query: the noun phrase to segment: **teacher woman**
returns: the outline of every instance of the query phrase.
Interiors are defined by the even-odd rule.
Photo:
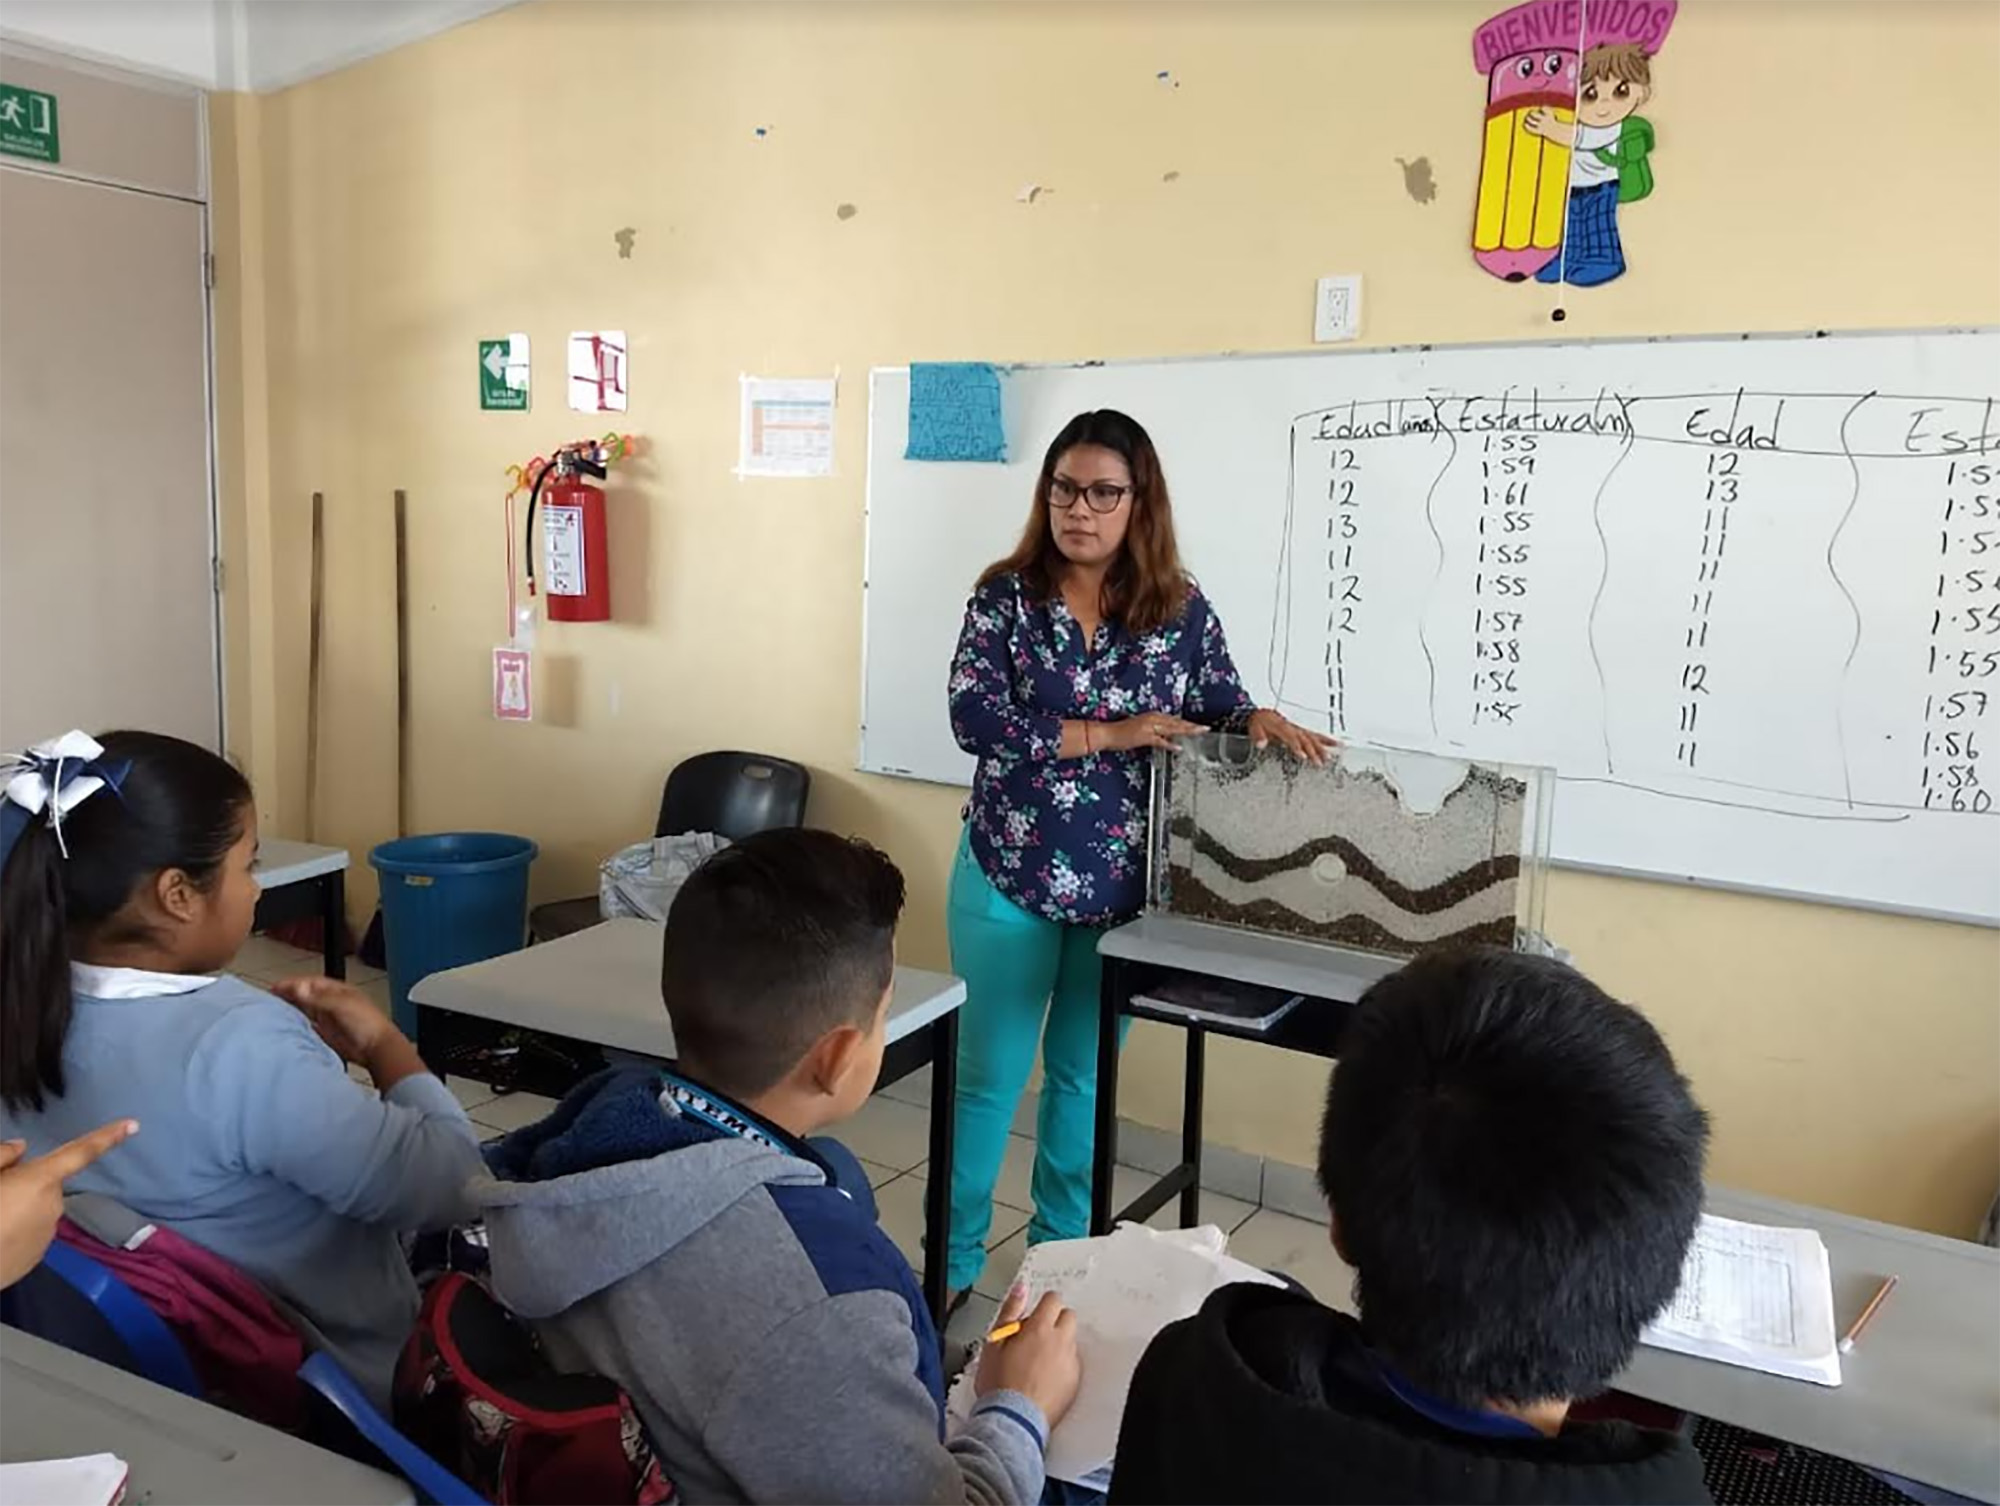
[[[1231,662],[1221,622],[1179,561],[1165,476],[1150,437],[1132,417],[1105,409],[1077,416],[1054,438],[1042,463],[1026,528],[1014,552],[983,572],[967,609],[948,687],[955,739],[979,761],[949,892],[948,929],[954,970],[968,983],[961,1017],[948,1287],[957,1306],[983,1269],[995,1185],[1015,1112],[1041,1041],[1043,1065],[1029,1243],[1084,1236],[1088,1231],[1099,1010],[1099,937],[1105,928],[1136,918],[1144,903],[1150,750],[1205,729],[1229,729],[1320,763],[1331,742],[1251,703]]]

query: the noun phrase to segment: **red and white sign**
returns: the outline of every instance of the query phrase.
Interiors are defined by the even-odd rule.
[[[582,412],[624,412],[627,408],[627,357],[626,334],[621,330],[572,332],[568,346],[568,389],[570,410]]]
[[[532,698],[531,655],[527,650],[497,646],[493,651],[493,714],[499,720],[532,721]]]

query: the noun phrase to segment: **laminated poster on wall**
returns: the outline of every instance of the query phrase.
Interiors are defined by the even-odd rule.
[[[579,412],[626,412],[628,405],[628,349],[625,331],[620,330],[576,331],[569,336],[567,355],[569,408]]]
[[[825,477],[833,474],[834,425],[837,379],[772,379],[745,375],[740,379],[741,401],[738,473],[739,477]]]
[[[478,340],[480,403],[481,410],[528,411],[530,404],[531,361],[529,337],[524,332]]]
[[[532,660],[528,650],[512,646],[495,647],[492,654],[492,692],[494,717],[504,721],[532,721]]]
[[[1007,458],[1003,418],[1001,373],[994,365],[980,361],[978,362],[911,363],[906,459],[918,461],[1003,463]]]
[[[1472,236],[1474,258],[1485,271],[1505,281],[1598,286],[1627,271],[1621,220],[1629,207],[1653,195],[1655,130],[1644,112],[1653,100],[1655,60],[1677,14],[1678,0],[1527,0],[1491,16],[1473,35],[1473,63],[1486,80],[1484,131]]]

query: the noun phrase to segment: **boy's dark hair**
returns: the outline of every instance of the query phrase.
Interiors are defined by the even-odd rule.
[[[661,986],[679,1050],[712,1087],[735,1096],[759,1094],[783,1078],[825,1033],[844,1024],[867,1026],[893,976],[895,928],[905,901],[904,877],[888,857],[864,842],[813,829],[790,829],[756,834],[710,858],[687,880],[668,911]]]
[[[71,956],[79,945],[142,940],[139,931],[115,919],[138,889],[165,869],[179,868],[205,890],[242,833],[252,791],[241,772],[215,753],[179,738],[136,730],[102,734],[103,765],[125,767],[117,789],[104,788],[77,805],[63,818],[61,846],[45,818],[32,818],[0,869],[0,1100],[11,1112],[38,1111],[65,1091],[62,1051],[72,1010]]]
[[[1596,1393],[1630,1359],[1640,1332],[1672,1299],[1702,1206],[1707,1119],[1656,1030],[1642,1015],[1555,960],[1486,948],[1423,956],[1367,991],[1351,1024],[1328,1093],[1318,1164],[1370,1341],[1407,1380],[1459,1405],[1567,1400]]]

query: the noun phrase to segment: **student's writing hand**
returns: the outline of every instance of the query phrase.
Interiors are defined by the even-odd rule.
[[[986,1345],[980,1355],[974,1390],[981,1396],[1008,1389],[1022,1394],[1037,1404],[1052,1429],[1067,1413],[1076,1398],[1081,1378],[1081,1364],[1077,1346],[1074,1314],[1050,1292],[1029,1313],[1025,1291],[1017,1288],[1002,1306],[995,1327],[1019,1320],[1020,1331],[1000,1342]]]
[[[346,1062],[366,1066],[383,1043],[398,1033],[392,1020],[362,990],[334,979],[310,976],[284,980],[272,986],[272,992],[305,1015],[320,1038]]]
[[[24,1159],[25,1143],[17,1141],[0,1142],[0,1287],[9,1286],[38,1264],[53,1238],[63,1211],[63,1183],[139,1130],[137,1121],[119,1120],[80,1137],[37,1159]]]

